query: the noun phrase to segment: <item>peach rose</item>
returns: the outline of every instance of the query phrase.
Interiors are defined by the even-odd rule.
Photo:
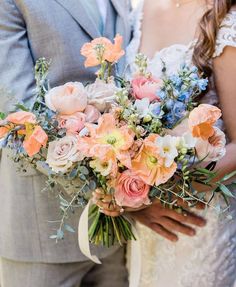
[[[89,123],[97,123],[99,118],[101,117],[101,114],[97,108],[91,105],[87,105],[87,106],[84,112],[85,116],[85,121]]]
[[[75,162],[80,161],[84,159],[84,157],[78,150],[78,138],[74,136],[65,136],[64,138],[49,143],[47,158],[46,162],[47,162],[54,172],[59,173],[59,172],[66,173],[73,164]]]
[[[215,127],[214,128],[214,134],[208,140],[204,140],[200,138],[198,138],[195,148],[196,148],[197,157],[201,160],[204,159],[204,161],[217,161],[222,158],[225,155],[226,151],[226,147],[225,149],[226,144],[226,140],[225,135],[219,128]]]
[[[46,147],[47,141],[48,141],[48,137],[44,130],[39,126],[36,126],[34,130],[31,135],[30,134],[27,138],[27,135],[25,141],[23,142],[23,146],[28,155],[31,157],[38,153],[40,151],[41,147]]]
[[[87,94],[85,89],[82,83],[76,82],[69,82],[64,85],[56,87],[52,89],[46,94],[45,99],[46,104],[48,108],[63,115],[70,115],[75,113],[84,111],[87,105]]]
[[[28,123],[35,124],[36,122],[36,116],[33,114],[29,112],[21,111],[17,111],[19,112],[12,113],[7,116],[6,120],[14,124],[21,125],[25,125],[23,124]]]
[[[102,62],[107,61],[111,63],[117,62],[125,53],[122,47],[123,38],[118,34],[116,36],[114,40],[114,44],[108,39],[103,37],[97,38],[93,40],[89,43],[84,44],[81,49],[81,53],[86,59],[85,63],[85,67],[91,67],[100,65]]]
[[[87,85],[85,89],[88,95],[88,104],[95,106],[100,112],[103,112],[108,110],[115,101],[116,96],[115,95],[115,94],[118,90],[114,82],[105,83],[105,82],[99,79],[97,79],[93,84]]]
[[[142,206],[142,205],[146,205],[150,204],[150,201],[148,196],[149,194],[150,186],[145,183],[135,174],[131,171],[127,170],[118,176],[114,196],[117,204],[121,206],[124,206],[134,208],[138,208]]]
[[[59,116],[59,128],[64,129],[66,129],[68,135],[69,134],[74,134],[80,132],[85,126],[86,116],[85,114],[80,112],[77,112],[71,115],[63,115]]]
[[[214,106],[207,104],[201,104],[190,112],[189,119],[189,127],[194,137],[201,138],[204,140],[206,140],[214,134],[214,130],[213,126],[216,122],[221,116],[221,110],[218,108]]]
[[[157,93],[158,89],[162,86],[162,81],[153,77],[149,77],[149,78],[142,76],[138,76],[132,80],[131,84],[133,91],[133,95],[135,99],[139,99],[140,100],[144,98],[148,98],[150,101],[151,102],[155,100],[159,100]]]

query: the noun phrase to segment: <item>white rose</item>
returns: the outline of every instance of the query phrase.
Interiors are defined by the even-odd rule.
[[[110,109],[111,105],[116,102],[115,101],[115,97],[116,98],[115,94],[118,90],[118,89],[113,81],[108,83],[106,83],[103,81],[99,79],[97,79],[94,83],[89,85],[85,88],[88,95],[88,104],[96,107],[102,113]]]
[[[65,136],[64,138],[49,143],[47,158],[46,162],[47,162],[54,172],[59,173],[59,172],[66,173],[70,168],[74,162],[81,161],[85,158],[84,157],[78,150],[78,139],[74,136]]]

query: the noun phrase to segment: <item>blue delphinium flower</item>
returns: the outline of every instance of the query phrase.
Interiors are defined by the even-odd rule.
[[[165,104],[165,105],[168,110],[172,110],[173,107],[175,103],[176,102],[172,99],[168,99]]]
[[[167,96],[165,91],[163,90],[158,90],[157,94],[157,98],[158,97],[162,100],[166,99]]]
[[[178,76],[180,75],[172,75],[171,77],[170,75],[170,80],[176,87],[180,87],[182,83],[182,79]]]
[[[198,82],[198,87],[201,91],[205,91],[207,89],[208,83],[208,79],[200,79]]]
[[[186,105],[183,103],[179,101],[176,101],[173,107],[172,112],[175,118],[178,120],[183,117],[183,115],[186,110]]]
[[[163,114],[161,107],[161,104],[159,103],[153,103],[155,104],[151,104],[149,110],[150,108],[150,112],[153,117],[160,118]]]
[[[186,90],[188,91],[184,91],[180,92],[179,97],[178,95],[178,100],[182,102],[188,102],[192,94],[192,90]]]
[[[166,123],[167,121],[166,126],[168,128],[172,128],[176,122],[176,119],[172,113],[170,113],[165,116]]]

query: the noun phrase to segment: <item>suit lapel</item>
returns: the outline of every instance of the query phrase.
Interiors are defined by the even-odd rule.
[[[80,26],[84,29],[91,38],[94,38],[101,37],[101,35],[99,31],[95,25],[94,24],[83,5],[82,0],[54,0],[57,2],[67,10],[76,22],[78,22]]]
[[[117,12],[118,16],[117,15],[116,28],[116,33],[118,33],[123,36],[124,43],[123,44],[124,49],[127,47],[130,41],[131,34],[131,30],[130,26],[129,19],[127,19],[129,15],[129,10],[130,6],[127,4],[129,4],[129,0],[110,0]],[[125,68],[125,57],[122,57],[118,64],[118,71],[120,74],[123,73],[123,72]]]

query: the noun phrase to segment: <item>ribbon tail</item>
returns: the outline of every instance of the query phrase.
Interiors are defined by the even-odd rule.
[[[130,261],[130,270],[129,287],[138,287],[140,283],[141,273],[142,264],[140,263],[142,262],[141,257],[141,247],[139,238],[138,233],[135,227],[133,225],[132,227],[132,231],[134,235],[136,238],[136,240],[131,240]]]
[[[88,234],[89,228],[89,210],[91,202],[90,200],[89,202],[83,211],[80,218],[78,228],[78,241],[80,249],[83,254],[84,255],[92,261],[97,264],[102,264],[98,257],[94,255],[91,254],[89,238],[89,232]]]

